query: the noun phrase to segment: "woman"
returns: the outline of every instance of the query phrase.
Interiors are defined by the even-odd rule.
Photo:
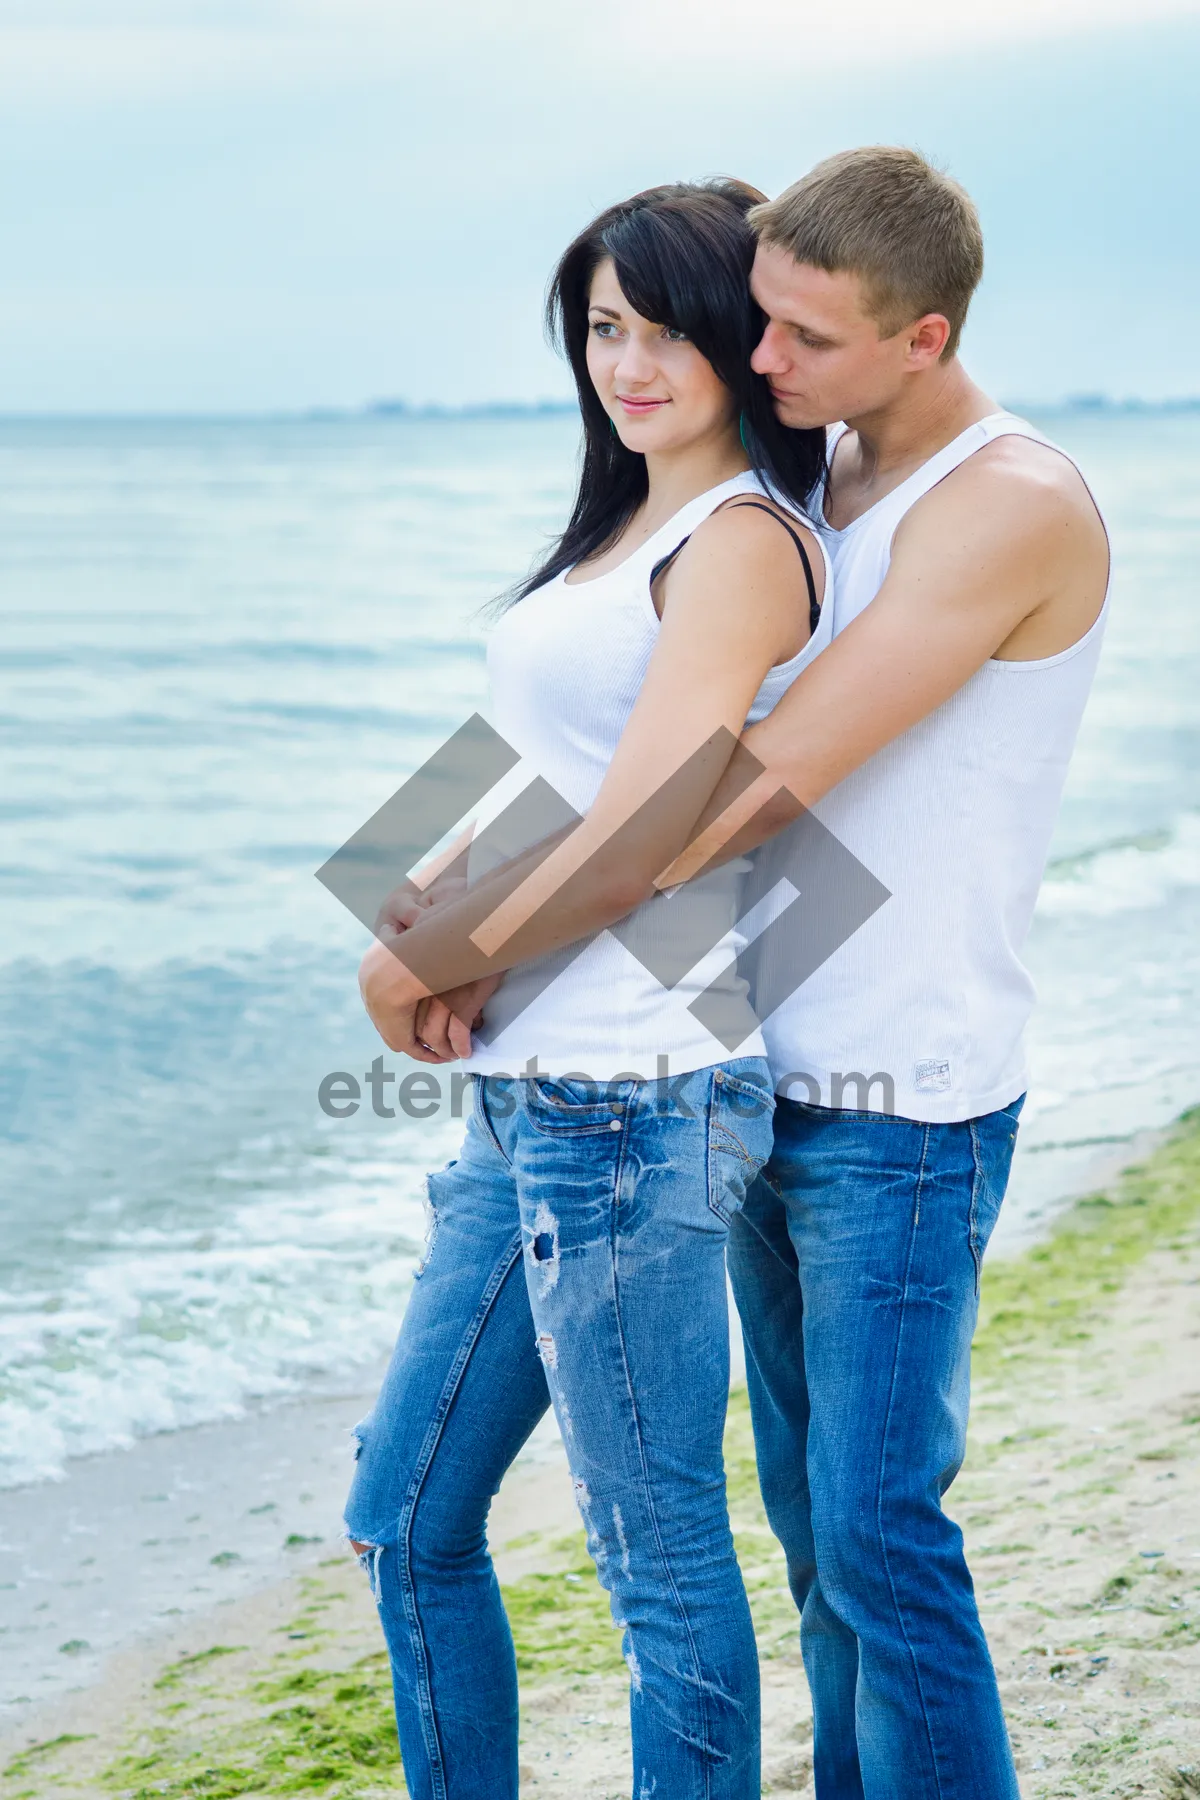
[[[635,908],[689,834],[749,719],[764,717],[829,634],[817,611],[827,575],[818,541],[795,517],[823,468],[824,435],[783,429],[749,363],[760,322],[746,285],[755,244],[744,214],[761,196],[737,182],[654,189],[604,213],[566,250],[551,287],[550,309],[575,373],[585,429],[579,493],[569,526],[499,623],[488,648],[495,722],[525,766],[474,825],[471,895],[405,915],[401,954],[453,919],[477,931],[488,872],[546,833],[545,810],[512,793],[534,771],[581,816],[578,824],[487,919],[500,968],[525,955],[522,921],[551,919],[543,948],[573,941],[589,905],[606,932],[510,974],[470,1055],[475,1105],[459,1160],[430,1177],[431,1239],[378,1404],[364,1424],[346,1528],[371,1575],[390,1651],[405,1777],[416,1800],[508,1800],[517,1793],[517,1687],[512,1642],[484,1537],[488,1507],[504,1473],[553,1399],[598,1574],[610,1593],[630,1672],[635,1794],[671,1800],[742,1800],[759,1792],[758,1677],[753,1629],[728,1526],[721,1447],[729,1381],[724,1246],[728,1221],[770,1149],[773,1096],[762,1044],[735,971],[736,876],[727,870]],[[362,990],[377,1024],[410,993],[429,994],[382,944],[364,959]],[[603,873],[613,843],[638,871],[622,888]]]

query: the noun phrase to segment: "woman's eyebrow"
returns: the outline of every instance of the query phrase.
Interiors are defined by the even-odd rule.
[[[616,310],[593,304],[588,307],[590,312],[600,313],[612,319],[619,319],[620,315]]]

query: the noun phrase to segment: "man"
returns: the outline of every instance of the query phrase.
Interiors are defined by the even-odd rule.
[[[833,437],[823,527],[834,568],[834,640],[744,743],[763,767],[756,781],[733,765],[660,887],[774,836],[808,807],[892,895],[765,1023],[779,1093],[774,1152],[731,1235],[730,1264],[745,1336],[760,1472],[769,1518],[786,1551],[813,1703],[818,1800],[1015,1800],[1017,1787],[997,1690],[957,1530],[939,1504],[962,1458],[980,1262],[1004,1194],[1026,1080],[1020,1039],[1033,997],[1020,957],[1100,639],[1109,574],[1106,532],[1075,466],[980,392],[957,361],[958,340],[983,264],[978,216],[963,190],[911,151],[876,147],[836,156],[751,216],[760,238],[751,285],[768,322],[754,360],[788,425],[847,422]],[[432,954],[419,981],[378,946],[364,961],[363,995],[387,1042],[426,1059],[466,1047],[485,963]],[[637,884],[619,876],[566,890],[553,921],[514,932],[489,968],[503,968],[621,917]],[[447,1007],[426,996],[466,981]]]
[[[769,321],[754,360],[788,425],[847,419],[833,446],[823,517],[834,570],[835,642],[746,741],[767,771],[740,811],[784,786],[890,889],[892,897],[765,1024],[776,1084],[805,1072],[776,1108],[775,1153],[731,1231],[730,1269],[744,1329],[760,1471],[769,1518],[787,1553],[814,1707],[814,1763],[818,1800],[1013,1800],[1017,1786],[995,1683],[957,1530],[939,1504],[963,1457],[980,1260],[1004,1194],[1026,1078],[1020,1038],[1033,997],[1020,957],[1099,643],[1108,577],[1108,541],[1075,467],[1003,414],[968,380],[955,352],[983,255],[976,213],[963,191],[907,150],[869,149],[835,157],[753,216],[760,240],[752,288]]]

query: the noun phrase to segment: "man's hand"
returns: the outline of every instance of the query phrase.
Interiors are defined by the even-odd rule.
[[[431,908],[454,901],[467,891],[466,875],[446,875],[422,889],[411,881],[406,882],[389,894],[381,906],[374,925],[375,936],[385,940],[413,927]]]

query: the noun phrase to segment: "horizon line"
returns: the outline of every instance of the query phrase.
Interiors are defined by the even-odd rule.
[[[531,401],[413,402],[397,398],[382,398],[358,404],[236,409],[25,410],[9,412],[0,409],[0,424],[81,423],[246,423],[261,422],[298,423],[400,419],[421,421],[562,416],[579,412],[575,398],[546,398]],[[1006,411],[1087,414],[1148,414],[1200,412],[1200,394],[1151,399],[1139,396],[1116,397],[1103,393],[1078,393],[1052,398],[1032,398],[1000,402]]]

